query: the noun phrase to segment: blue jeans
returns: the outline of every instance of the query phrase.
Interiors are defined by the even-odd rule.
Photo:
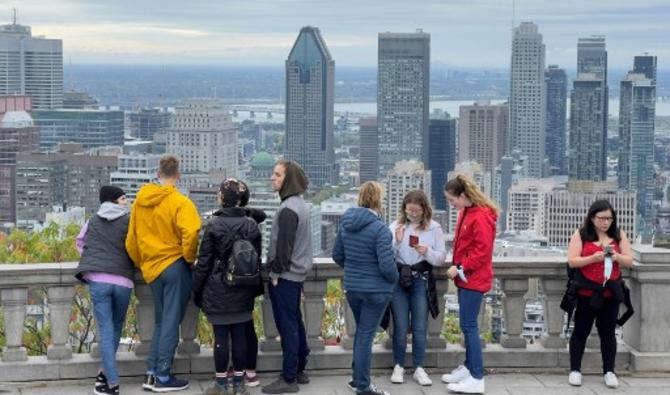
[[[391,302],[391,306],[393,319],[393,346],[394,362],[404,368],[406,351],[407,335],[411,322],[412,334],[412,354],[414,367],[422,367],[424,362],[427,337],[428,309],[427,294],[427,281],[420,278],[414,278],[412,286],[407,289],[400,286],[400,284],[396,285]]]
[[[187,304],[190,299],[192,284],[192,277],[191,270],[186,261],[180,258],[165,269],[150,285],[153,297],[154,304],[155,324],[151,347],[147,360],[148,370],[152,372],[158,377],[163,379],[170,375],[174,355],[179,339],[179,327],[184,316]]]
[[[464,364],[474,378],[479,379],[483,378],[483,360],[480,339],[478,324],[478,317],[483,296],[480,292],[462,288],[458,288],[458,294],[460,327],[464,337],[466,352],[466,358]]]
[[[358,292],[346,291],[346,298],[352,311],[356,324],[356,329],[354,341],[352,366],[353,370],[353,383],[359,393],[369,388],[370,383],[370,370],[372,355],[372,345],[378,328],[391,299],[391,294]]]
[[[89,282],[88,286],[93,306],[93,311],[97,327],[97,339],[100,349],[102,360],[102,367],[108,380],[111,385],[115,385],[119,383],[119,378],[116,361],[116,354],[119,344],[122,330],[131,295],[132,289],[112,284],[100,282]]]
[[[281,339],[282,353],[282,377],[287,382],[295,382],[298,373],[304,371],[307,361],[307,357],[310,352],[307,344],[306,333],[300,308],[303,283],[279,278],[277,286],[269,285],[269,293],[275,321]]]

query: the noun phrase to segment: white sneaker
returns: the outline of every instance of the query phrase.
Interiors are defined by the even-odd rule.
[[[459,365],[459,366],[447,374],[443,374],[441,377],[441,381],[448,384],[451,383],[457,383],[463,380],[468,377],[470,377],[470,373],[468,369],[463,365]]]
[[[391,378],[391,382],[396,384],[400,384],[404,383],[404,368],[397,364],[394,367],[393,372]]]
[[[604,376],[605,385],[610,388],[617,388],[619,384],[618,381],[617,377],[612,371],[606,373]]]
[[[568,380],[569,384],[573,386],[581,386],[582,384],[582,374],[578,371],[571,371],[569,375]],[[607,378],[607,374],[605,377]]]
[[[419,385],[424,386],[428,386],[432,385],[432,381],[429,377],[428,375],[422,367],[417,367],[414,372],[413,377],[413,378]]]
[[[451,391],[460,393],[477,394],[484,394],[485,390],[484,378],[480,379],[477,379],[469,375],[468,377],[457,383],[451,383],[447,385],[447,389]]]

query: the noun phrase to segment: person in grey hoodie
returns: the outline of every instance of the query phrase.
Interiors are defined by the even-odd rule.
[[[102,359],[102,366],[97,375],[93,394],[119,394],[119,378],[116,361],[116,355],[133,287],[134,266],[126,251],[125,242],[129,219],[126,195],[122,189],[114,186],[103,186],[100,190],[100,199],[101,205],[97,213],[85,224],[76,240],[76,245],[81,255],[76,275],[78,279],[87,284],[93,306],[93,311],[97,327],[96,337],[99,345]]]
[[[271,280],[269,291],[275,322],[281,338],[282,354],[282,374],[277,380],[263,387],[261,392],[272,394],[299,392],[298,384],[307,384],[310,380],[304,371],[309,353],[304,325],[300,309],[301,295],[304,281],[313,264],[310,221],[310,210],[301,195],[307,190],[308,180],[300,165],[292,161],[279,161],[274,168],[271,180],[271,187],[280,195],[281,203],[273,220],[267,258]]]

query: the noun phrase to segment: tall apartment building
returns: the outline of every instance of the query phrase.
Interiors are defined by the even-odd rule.
[[[640,225],[640,232],[648,229],[654,216],[653,204],[655,187],[654,156],[654,150],[653,146],[655,126],[656,87],[655,81],[647,76],[655,76],[655,69],[643,67],[650,62],[647,57],[636,61],[637,70],[628,73],[626,77],[621,81],[620,94],[619,129],[620,150],[619,155],[619,188],[637,191],[637,212],[646,223]]]
[[[557,186],[557,182],[551,178],[546,178],[542,179],[522,179],[508,189],[508,208],[506,220],[506,231],[513,232],[529,231],[536,235],[540,235],[544,234],[544,209],[546,196]]]
[[[124,146],[124,111],[112,110],[96,110],[92,109],[80,110],[71,110],[34,110],[32,114],[35,124],[40,127],[40,150],[52,150],[62,143],[81,143],[85,149],[106,146]]]
[[[190,99],[177,106],[171,120],[171,126],[167,131],[167,144],[166,151],[179,157],[181,161],[181,169],[183,173],[208,173],[212,171],[223,172],[227,176],[236,176],[238,171],[237,129],[233,123],[227,109],[217,99]]]
[[[594,201],[601,199],[607,199],[613,206],[617,213],[617,223],[632,241],[636,234],[636,195],[634,191],[619,190],[613,183],[603,182],[591,182],[587,181],[575,182],[570,181],[567,187],[558,187],[546,194],[544,201],[544,231],[543,236],[547,237],[549,246],[563,247],[567,248],[570,238],[576,229],[581,227],[589,208]]]
[[[16,158],[16,183],[17,221],[44,221],[45,214],[51,211],[54,205],[84,207],[89,215],[96,212],[100,204],[99,199],[99,187],[110,183],[110,174],[117,169],[118,160],[116,156],[109,156],[91,155],[84,152],[81,144],[61,144],[57,152],[51,153],[19,153]]]
[[[284,158],[300,162],[310,181],[310,185],[318,187],[328,184],[337,184],[338,173],[335,161],[333,142],[334,102],[334,76],[335,64],[318,28],[308,26],[302,28],[297,39],[292,48],[286,62],[286,128]]]
[[[378,41],[377,126],[379,131],[378,142],[380,174],[382,178],[401,160],[418,160],[426,164],[428,163],[430,56],[430,35],[418,30],[414,33],[379,33]]]
[[[361,117],[359,120],[360,140],[359,161],[359,172],[360,184],[369,181],[377,181],[379,173],[378,129],[377,128],[377,121],[376,117]]]
[[[509,109],[507,104],[493,105],[486,101],[481,101],[471,105],[460,106],[458,134],[458,162],[474,161],[484,165],[484,171],[492,172],[499,163],[505,152],[505,141],[507,137],[508,115]]]
[[[509,150],[518,150],[529,157],[528,173],[530,177],[539,178],[543,176],[545,168],[545,139],[546,117],[546,87],[544,75],[545,63],[545,47],[542,40],[542,36],[538,31],[538,26],[531,22],[522,22],[514,31],[512,46],[510,89],[509,141],[507,146]]]
[[[123,154],[118,156],[118,163],[116,171],[111,172],[110,177],[110,184],[117,186],[123,189],[128,199],[132,202],[140,188],[145,184],[158,181],[157,176],[159,168],[160,155],[144,154]]]
[[[568,80],[564,69],[559,68],[557,65],[549,65],[545,72],[545,79],[547,95],[546,106],[546,122],[545,145],[546,154],[549,160],[550,171],[550,175],[560,175],[567,174],[567,163],[566,159],[567,153],[566,115],[567,105],[567,84]]]
[[[430,143],[428,155],[428,168],[431,172],[431,186],[433,207],[438,210],[446,210],[447,205],[443,190],[447,179],[448,173],[454,169],[456,152],[456,120],[449,117],[449,114],[445,113],[440,115],[431,115],[429,126],[429,139]]]
[[[24,96],[8,96],[0,98],[0,224],[7,223],[16,223],[16,154],[23,152],[31,152],[39,149],[39,129],[33,125],[33,121],[30,115],[31,107],[31,98]]]
[[[521,156],[519,152],[515,151],[511,155],[507,155],[501,158],[501,163],[496,168],[492,175],[492,188],[491,197],[498,205],[500,209],[500,213],[498,221],[498,226],[502,231],[506,231],[506,221],[509,202],[508,192],[512,185],[514,185],[522,178],[527,178],[524,165],[527,161],[527,156]]]
[[[141,140],[146,140],[151,141],[156,133],[161,133],[170,127],[170,114],[162,109],[156,108],[143,108],[135,112],[131,112],[129,115],[130,131],[131,136],[135,137]]]
[[[387,175],[385,185],[386,196],[385,205],[385,214],[387,223],[390,223],[397,219],[405,195],[410,191],[418,189],[423,190],[429,198],[431,195],[431,170],[425,170],[423,164],[417,161],[399,161]]]
[[[357,200],[348,198],[339,196],[341,197],[333,197],[320,203],[322,220],[332,223],[337,232],[342,218],[347,209],[357,206]]]
[[[0,96],[7,95],[23,95],[32,97],[32,108],[43,110],[62,108],[63,100],[63,82],[62,39],[49,39],[42,37],[33,37],[29,26],[20,25],[16,23],[16,15],[12,24],[0,25]]]

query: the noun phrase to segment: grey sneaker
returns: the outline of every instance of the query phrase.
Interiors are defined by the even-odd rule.
[[[143,390],[148,391],[152,391],[155,385],[155,380],[156,382],[155,376],[152,374],[145,374],[145,379],[142,385]]]
[[[296,382],[299,384],[308,384],[310,383],[310,379],[308,375],[305,371],[304,371],[297,373]]]
[[[278,379],[271,383],[261,388],[261,393],[272,394],[295,393],[299,392],[299,388],[297,382],[290,383],[286,382],[283,377],[279,377]]]

